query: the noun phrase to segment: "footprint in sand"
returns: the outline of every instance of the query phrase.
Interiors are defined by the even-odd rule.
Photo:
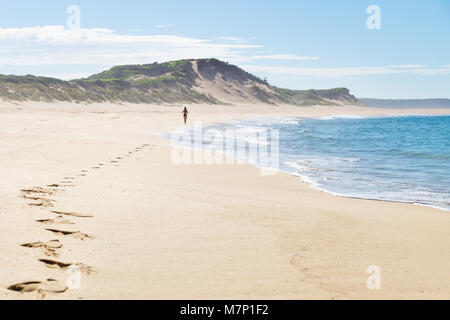
[[[36,196],[28,195],[23,195],[22,198],[29,200],[35,201],[39,201],[52,202],[56,200],[44,198],[43,196],[39,196],[35,195]]]
[[[53,204],[54,200],[50,199],[41,198],[37,199],[29,199],[31,200],[35,200],[38,202],[28,203],[29,206],[40,207],[49,208],[54,206]],[[26,199],[27,199],[27,197],[23,197]]]
[[[38,194],[43,195],[41,194],[51,195],[55,193],[55,191],[54,190],[46,189],[39,187],[33,187],[35,188],[23,189],[22,188],[21,192],[29,195],[32,194]]]
[[[74,183],[76,182],[73,180],[62,180],[59,185],[62,187],[74,187],[75,185]]]
[[[62,186],[59,184],[49,184],[51,185],[47,185],[47,187],[54,188],[58,188]]]
[[[50,212],[60,215],[65,215],[74,217],[83,218],[93,218],[93,215],[79,213],[73,212],[54,211],[53,211]]]
[[[45,224],[74,224],[74,223],[67,219],[62,216],[59,216],[53,219],[44,219],[36,220],[37,222]]]
[[[53,229],[45,229],[48,231],[52,232],[57,235],[64,236],[68,236],[73,238],[82,240],[89,239],[93,239],[94,237],[78,231],[69,231]]]
[[[48,279],[44,282],[38,281],[33,281],[20,283],[9,286],[7,289],[13,291],[23,293],[38,292],[41,298],[44,298],[46,293],[63,293],[68,290],[67,286],[62,284],[54,279]]]
[[[96,271],[90,266],[88,266],[82,263],[66,263],[53,260],[45,259],[39,259],[39,261],[45,264],[48,268],[61,269],[66,269],[70,267],[75,268],[77,268],[82,272],[89,274],[90,274]]]
[[[63,247],[63,245],[58,241],[60,240],[52,240],[45,243],[43,242],[38,242],[22,244],[21,246],[23,247],[36,249],[39,248],[43,251],[45,255],[54,257],[58,257],[60,255],[57,253],[57,249],[59,249]]]

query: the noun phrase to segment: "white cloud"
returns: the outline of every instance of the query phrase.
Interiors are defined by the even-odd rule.
[[[150,63],[156,61],[166,61],[187,58],[232,57],[245,50],[260,48],[262,46],[239,43],[226,43],[204,39],[172,35],[137,35],[119,34],[113,30],[100,28],[70,30],[62,26],[41,26],[43,27],[19,28],[0,28],[0,65],[15,65],[19,66],[75,64],[102,65],[108,66],[120,64],[133,64]]]
[[[404,65],[389,65],[388,67],[394,68],[407,69],[412,69],[423,68],[426,66],[422,64],[406,64]]]
[[[260,60],[267,60],[290,61],[317,61],[321,59],[318,57],[299,56],[295,54],[271,54],[273,53],[267,54],[251,54],[244,52],[240,52],[240,54],[227,57],[227,61],[231,63],[241,64],[255,61]]]
[[[327,77],[347,77],[352,76],[375,75],[400,74],[436,75],[445,74],[450,74],[450,66],[446,65],[443,65],[437,68],[426,68],[422,65],[407,65],[385,66],[373,66],[351,67],[327,68],[323,67],[311,68],[304,68],[279,66],[246,65],[242,67],[251,72],[263,72],[275,74],[294,76],[304,76]]]
[[[164,28],[168,28],[176,26],[173,24],[159,24],[154,27],[161,29]]]
[[[118,34],[113,30],[102,28],[91,28],[67,29],[63,26],[44,26],[40,27],[18,28],[0,28],[0,41],[32,41],[51,44],[77,44],[81,45],[92,44],[116,44],[149,43],[154,43],[170,45],[198,45],[210,42],[210,40],[168,35],[124,35]]]
[[[219,37],[215,37],[215,39],[217,39],[231,42],[238,43],[244,43],[248,42],[244,39],[239,37],[227,37],[221,36]]]
[[[298,60],[302,61],[311,60],[318,60],[321,58],[317,57],[299,56],[295,54],[266,54],[264,55],[255,55],[251,56],[252,61],[253,60],[261,59],[278,60]]]

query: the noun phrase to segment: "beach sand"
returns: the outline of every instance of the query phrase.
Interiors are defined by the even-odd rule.
[[[126,105],[98,104],[94,105],[29,103],[23,104],[1,103],[0,108],[0,260],[0,299],[391,299],[450,299],[450,212],[417,205],[344,198],[316,190],[289,174],[261,175],[260,169],[247,164],[221,165],[176,165],[171,161],[172,147],[155,133],[172,131],[182,125],[182,106]],[[357,115],[450,113],[450,110],[393,110],[357,107],[303,107],[255,105],[231,106],[190,105],[190,124],[199,120],[205,124],[262,116],[314,116],[352,114]],[[370,265],[379,266],[381,274],[380,290],[368,290],[366,283],[369,276],[366,271]],[[23,292],[6,289],[13,284],[32,282],[12,288]],[[67,279],[73,288],[66,291]]]

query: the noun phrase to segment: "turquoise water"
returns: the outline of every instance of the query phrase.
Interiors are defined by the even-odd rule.
[[[273,119],[255,119],[211,126],[204,129],[213,129],[223,135],[226,130],[234,129],[238,139],[244,139],[250,144],[260,144],[259,139],[248,139],[256,133],[274,129],[279,130],[279,162],[278,169],[298,176],[303,180],[311,183],[313,187],[341,196],[404,202],[427,205],[443,209],[450,210],[450,116],[414,116],[368,117],[336,116],[311,119],[301,118]],[[212,139],[210,133],[208,141],[202,140],[203,146],[208,147]],[[252,159],[253,164],[260,165],[257,159]]]

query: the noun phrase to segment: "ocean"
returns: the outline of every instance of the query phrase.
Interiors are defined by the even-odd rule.
[[[298,176],[302,180],[308,182],[314,188],[340,196],[358,198],[411,203],[429,206],[450,211],[450,116],[428,116],[423,115],[363,117],[346,115],[315,118],[260,118],[213,125],[201,129],[208,134],[194,134],[194,128],[185,128],[183,134],[191,138],[172,142],[177,146],[213,149],[244,160],[258,166],[267,167],[267,157],[252,156],[250,150],[259,149],[277,151],[276,169]],[[221,140],[235,141],[231,148],[225,147]],[[245,145],[236,141],[245,141]]]

